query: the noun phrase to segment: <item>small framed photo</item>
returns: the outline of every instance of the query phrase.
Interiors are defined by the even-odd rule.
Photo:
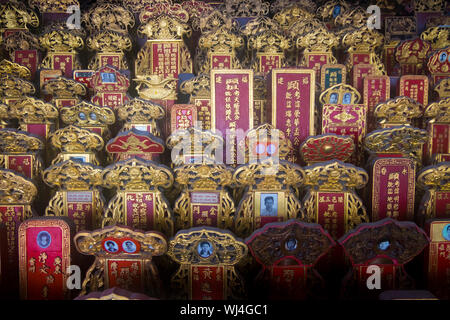
[[[261,193],[260,200],[260,216],[263,217],[276,217],[278,214],[278,193]]]

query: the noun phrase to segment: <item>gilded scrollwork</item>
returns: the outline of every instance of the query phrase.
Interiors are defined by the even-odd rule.
[[[9,113],[11,117],[19,119],[19,122],[23,124],[36,123],[51,123],[55,122],[58,117],[58,112],[57,108],[53,105],[32,97],[27,97],[21,99],[8,107],[10,107]]]
[[[374,111],[374,116],[380,119],[379,124],[383,127],[391,126],[396,125],[404,125],[411,124],[411,120],[421,117],[423,113],[423,107],[421,104],[410,98],[405,96],[397,97],[384,102],[377,105]]]
[[[270,2],[264,2],[261,0],[247,0],[243,1],[239,0],[232,0],[230,1],[226,1],[220,8],[220,10],[233,17],[254,17],[263,16],[269,13],[270,6]]]
[[[357,6],[349,9],[336,16],[334,20],[334,25],[343,27],[347,26],[351,26],[359,28],[366,26],[369,18],[370,14],[366,12],[366,10],[359,6]]]
[[[210,32],[222,26],[228,29],[233,31],[237,31],[239,27],[239,23],[234,19],[233,19],[224,12],[219,10],[214,10],[207,15],[200,18],[200,23],[199,27],[202,34],[205,33]]]
[[[28,0],[28,5],[29,3],[30,7],[35,8],[41,12],[42,13],[67,13],[68,8],[72,6],[80,7],[79,1],[77,0],[58,0],[54,1],[40,0]]]
[[[434,91],[438,93],[439,97],[439,98],[443,99],[442,98],[450,97],[450,79],[448,78],[440,80],[436,85],[435,84]]]
[[[130,11],[123,7],[114,4],[106,3],[99,3],[92,8],[87,12],[82,15],[82,20],[85,24],[87,29],[92,33],[98,31],[102,31],[106,30],[115,31],[121,33],[127,33],[129,29],[133,28],[135,24],[135,20],[134,16]]]
[[[402,65],[413,65],[417,68],[416,72],[425,67],[428,56],[431,52],[432,48],[430,43],[419,38],[415,38],[417,39],[403,41],[396,49],[395,53],[395,57],[398,62]],[[418,74],[414,73],[412,74]]]
[[[417,12],[441,12],[444,10],[445,6],[445,1],[441,0],[416,0],[418,1],[414,1],[414,11]]]
[[[5,49],[9,52],[10,58],[12,61],[14,58],[14,51],[19,50],[39,50],[40,48],[39,39],[35,35],[28,31],[18,31],[9,35],[3,39],[3,45]]]
[[[48,53],[62,52],[73,53],[83,48],[84,44],[81,33],[72,32],[69,30],[60,29],[59,25],[54,25],[55,29],[48,28],[48,31],[39,37],[40,44],[42,48],[48,50]],[[50,69],[52,67],[45,62],[48,56],[42,61],[42,66]]]
[[[0,63],[0,75],[3,76],[6,74],[8,74],[12,76],[17,78],[21,78],[27,80],[31,80],[31,71],[26,67],[10,61],[5,59],[3,59]]]
[[[274,15],[273,19],[279,23],[282,29],[287,30],[298,20],[309,20],[315,18],[314,13],[308,11],[305,7],[298,4],[293,5],[285,8],[278,12]]]
[[[73,153],[78,153],[99,151],[103,149],[104,144],[103,139],[99,135],[92,132],[88,130],[78,127],[74,125],[69,125],[61,129],[56,130],[55,132],[51,134],[49,140],[51,144],[54,148],[58,149],[62,152]]]
[[[211,89],[211,85],[210,78],[209,74],[200,74],[200,75],[185,81],[181,83],[180,88],[180,92],[190,95],[190,102],[193,103],[195,98],[199,98],[202,97],[210,99]]]
[[[50,95],[54,96],[54,98],[69,98],[81,96],[85,96],[87,92],[86,86],[79,82],[63,77],[59,77],[57,78],[48,80],[44,84],[42,88],[43,92]]]
[[[430,119],[430,123],[450,123],[450,97],[449,97],[442,99],[427,106],[427,107],[424,112],[424,116]]]
[[[9,205],[12,204],[19,204],[30,205],[36,197],[37,193],[37,188],[31,180],[26,178],[21,175],[14,172],[8,169],[0,169],[0,203]],[[31,208],[27,208],[26,217],[31,217]]]
[[[29,95],[33,95],[35,92],[35,87],[31,82],[15,77],[10,74],[2,74],[0,77],[0,96],[2,99],[9,98],[18,98]]]
[[[364,142],[365,149],[370,153],[374,154],[381,153],[397,153],[402,154],[415,160],[420,164],[422,163],[422,145],[428,141],[428,135],[427,131],[409,126],[396,126],[394,127],[376,130],[366,135]]]
[[[49,186],[53,188],[59,188],[60,190],[67,191],[89,190],[98,187],[102,185],[102,168],[93,165],[72,160],[66,160],[66,161],[53,165],[43,171],[43,181]]]
[[[36,153],[44,149],[44,144],[42,140],[36,136],[26,132],[16,130],[16,129],[7,128],[0,130],[0,152],[7,153]]]
[[[305,175],[304,185],[305,185],[316,191],[346,191],[363,188],[367,183],[369,178],[365,170],[343,162],[334,160],[328,162],[315,164],[310,166],[304,167]]]
[[[39,26],[39,19],[36,13],[31,10],[27,9],[24,3],[16,1],[9,1],[0,6],[0,33],[2,33],[8,29],[27,29],[28,25],[35,28]]]
[[[340,15],[348,14],[349,13],[351,8],[349,3],[345,1],[339,0],[332,0],[328,1],[317,9],[316,14],[319,17],[324,21],[326,21],[330,22],[334,20]]]

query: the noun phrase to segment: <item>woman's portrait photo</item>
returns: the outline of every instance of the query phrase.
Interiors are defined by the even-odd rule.
[[[36,240],[39,247],[44,249],[48,247],[51,243],[51,235],[46,231],[42,231],[38,233],[37,238]]]

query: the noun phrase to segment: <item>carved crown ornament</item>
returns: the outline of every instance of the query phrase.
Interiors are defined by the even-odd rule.
[[[0,76],[7,74],[17,78],[21,78],[27,80],[31,80],[31,71],[26,67],[10,61],[5,59],[3,59],[0,63]]]
[[[294,257],[301,265],[310,267],[314,266],[317,262],[330,248],[336,244],[329,234],[318,224],[312,224],[293,219],[285,222],[266,224],[255,232],[245,240],[252,255],[257,262],[269,268],[275,266],[282,260]],[[298,244],[305,244],[296,246],[293,250],[288,250],[285,244],[293,238]]]
[[[416,39],[403,41],[396,49],[395,53],[395,57],[397,61],[401,64],[415,64],[421,67],[425,65],[427,58],[430,53],[432,49],[430,43],[419,38]]]
[[[288,30],[292,25],[294,23],[299,20],[308,20],[313,19],[315,15],[307,10],[302,5],[295,4],[286,8],[285,8],[278,12],[274,15],[273,19],[278,22],[281,27],[285,30]]]
[[[44,13],[67,13],[68,8],[72,6],[80,7],[79,1],[77,0],[59,0],[55,1],[39,0],[28,0],[28,4],[33,8],[37,9],[39,12]]]
[[[107,166],[103,171],[103,185],[107,188],[116,188],[120,191],[150,191],[162,188],[166,189],[171,187],[174,181],[173,175],[170,169],[163,165],[157,164],[154,162],[135,157]]]
[[[200,49],[206,50],[212,52],[233,52],[237,49],[243,48],[245,43],[243,37],[234,32],[225,26],[221,26],[216,29],[202,34],[199,40],[198,44]]]
[[[175,182],[185,188],[192,190],[220,190],[232,184],[232,169],[223,164],[185,164],[174,169],[175,178]]]
[[[366,26],[361,28],[353,30],[349,30],[342,39],[342,46],[347,47],[348,52],[375,52],[376,48],[380,47],[384,42],[384,36],[380,33],[375,30],[370,30]]]
[[[310,18],[312,19],[308,19],[304,20],[305,19],[298,20],[291,25],[287,31],[287,33],[291,38],[292,39],[296,39],[300,36],[304,34],[308,34],[314,32],[324,32],[328,31],[328,28],[327,28],[325,23],[315,18]]]
[[[352,26],[357,28],[361,28],[367,26],[367,22],[370,16],[370,14],[366,12],[366,10],[359,6],[357,6],[343,12],[337,16],[334,20],[334,24],[337,26],[341,26],[343,27],[348,26]]]
[[[9,53],[11,61],[14,59],[14,51],[19,50],[40,50],[40,46],[38,37],[28,31],[19,31],[12,33],[3,39],[3,46]]]
[[[421,163],[422,147],[428,140],[428,135],[427,131],[409,126],[395,126],[394,127],[376,130],[366,135],[364,142],[364,148],[369,152],[373,154],[382,153],[399,153],[416,160],[417,162]]]
[[[351,97],[350,102],[345,104],[359,104],[361,99],[361,95],[357,89],[349,85],[341,83],[333,86],[327,89],[320,94],[319,99],[320,103],[325,104],[344,104],[344,95],[349,93]],[[335,101],[334,99],[335,96]]]
[[[45,82],[42,88],[43,92],[47,94],[51,95],[55,98],[70,98],[80,96],[85,96],[87,92],[86,86],[77,81],[60,76],[54,79],[51,79]]]
[[[36,196],[37,194],[37,189],[35,185],[31,180],[20,175],[11,170],[7,169],[0,169],[0,204],[31,204]]]
[[[311,0],[298,0],[294,2],[290,0],[276,0],[271,2],[270,8],[270,12],[274,13],[275,14],[280,11],[293,5],[296,6],[300,6],[306,10],[312,13],[315,13],[317,9],[317,6],[315,2]]]
[[[445,6],[445,1],[441,0],[417,0],[415,1],[414,2],[414,11],[417,12],[441,12],[444,10]]]
[[[40,151],[44,149],[44,144],[42,140],[38,137],[30,133],[10,128],[0,129],[0,152],[5,153],[35,153]]]
[[[266,16],[259,16],[251,20],[244,25],[246,26],[241,27],[240,32],[243,35],[247,37],[261,35],[259,34],[271,31],[279,33],[283,32],[278,22]]]
[[[224,12],[218,10],[214,10],[206,16],[200,18],[200,25],[199,25],[201,33],[206,33],[211,32],[218,28],[222,26],[229,30],[234,31],[232,32],[237,32],[239,28],[239,23],[234,19],[233,19]]]
[[[330,161],[334,159],[344,162],[349,160],[355,150],[355,146],[353,138],[349,136],[340,136],[336,134],[326,134],[322,135],[318,135],[307,138],[300,146],[300,153],[304,161],[309,165],[314,163]]]
[[[329,1],[328,1],[317,9],[316,14],[316,15],[324,21],[330,22],[335,20],[339,15],[347,13],[347,15],[350,11],[350,5],[346,1],[338,0],[331,0]]]
[[[450,61],[448,57],[450,56],[450,46],[447,47],[436,51],[431,54],[428,59],[427,66],[429,71],[432,75],[435,74],[446,74],[450,73]],[[449,33],[449,39],[450,37],[450,31]]]
[[[418,174],[417,179],[417,185],[423,189],[434,189],[438,191],[450,191],[450,162],[441,162],[441,163],[423,168]]]
[[[172,3],[172,1],[155,1],[152,5],[146,6],[144,10],[139,14],[139,21],[144,24],[154,19],[163,14],[167,15],[180,21],[186,23],[188,22],[190,17],[188,12],[184,9],[182,5],[177,3]]]
[[[111,53],[118,52],[130,51],[132,48],[132,42],[130,37],[126,34],[121,33],[114,31],[108,30],[103,31],[99,31],[94,34],[87,39],[86,43],[87,49],[94,51]]]
[[[43,171],[43,179],[46,184],[52,188],[56,188],[67,191],[74,190],[90,190],[90,189],[102,186],[102,168],[88,163],[84,163],[72,160],[68,160],[55,164]]]
[[[138,98],[135,98],[117,108],[117,115],[119,120],[122,120],[128,123],[154,123],[156,126],[156,120],[164,119],[165,113],[163,108],[159,105],[151,101]]]
[[[254,35],[249,36],[248,40],[247,45],[250,50],[254,50],[259,53],[281,53],[290,49],[292,49],[292,41],[288,37],[284,36],[281,32],[273,30],[268,30],[264,32]]]
[[[414,222],[404,221],[397,221],[390,218],[371,223],[362,223],[342,237],[339,241],[354,266],[367,263],[381,255],[390,259],[396,264],[404,264],[408,262],[421,252],[429,242],[427,235]],[[388,246],[384,251],[380,245],[383,242],[388,242]]]
[[[200,22],[201,18],[207,16],[214,11],[214,7],[211,4],[196,0],[188,0],[181,3],[182,8],[188,12],[190,25],[192,26],[193,30],[198,31],[200,30]]]
[[[238,146],[244,152],[246,163],[256,161],[263,161],[272,157],[276,157],[282,160],[286,160],[290,161],[294,151],[291,141],[285,137],[284,132],[274,127],[273,125],[265,123],[247,132],[245,139],[241,140]],[[265,152],[260,152],[260,148],[266,150]]]
[[[450,123],[450,97],[447,97],[431,104],[425,109],[424,114],[425,117],[430,118],[429,122],[432,123]]]
[[[85,25],[87,30],[91,33],[95,33],[97,31],[102,31],[106,30],[115,31],[121,33],[128,33],[128,29],[133,28],[135,24],[135,20],[134,16],[130,11],[125,8],[118,5],[107,3],[99,3],[92,7],[89,11],[85,12],[82,16],[82,21]]]
[[[74,106],[66,107],[61,108],[60,112],[62,123],[76,125],[82,127],[90,127],[95,126],[106,127],[115,123],[115,115],[114,111],[110,108],[106,106],[101,106],[97,105],[84,101],[83,101],[78,104]]]
[[[161,2],[162,3],[168,3],[172,4],[172,0],[121,0],[121,3],[135,14],[138,14],[142,12],[147,6],[151,6]]]
[[[410,98],[405,96],[397,97],[393,99],[389,99],[388,101],[378,104],[375,109],[374,112],[375,117],[381,119],[380,123],[381,125],[396,124],[411,124],[411,120],[417,118],[421,117],[423,113],[423,107],[421,104]]]
[[[431,44],[432,49],[435,50],[442,49],[448,46],[448,40],[450,36],[450,28],[444,24],[448,24],[449,23],[442,23],[445,25],[434,26],[436,27],[430,27],[425,30],[420,34],[420,38],[425,41],[426,41]]]
[[[73,125],[69,125],[65,127],[57,130],[50,135],[49,140],[51,144],[54,148],[58,149],[62,152],[73,153],[81,153],[99,151],[103,149],[104,143],[102,137],[88,130]]]
[[[301,35],[296,38],[296,44],[297,48],[305,48],[306,52],[316,51],[321,52],[329,52],[335,47],[339,46],[339,38],[332,33],[328,31],[319,28],[318,30],[315,30],[306,34]]]
[[[5,98],[13,98],[20,97],[28,95],[33,95],[35,92],[35,87],[31,82],[15,77],[10,74],[0,74],[0,97]]]
[[[103,256],[112,255],[104,249],[104,240],[108,238],[113,238],[132,239],[138,243],[139,252],[133,254],[134,256],[145,257],[159,256],[164,254],[167,250],[167,241],[164,235],[156,231],[140,232],[124,226],[110,226],[89,232],[79,232],[74,238],[74,240],[77,250],[81,253],[88,255]],[[131,255],[128,253],[122,253],[122,257]]]
[[[305,181],[305,173],[302,168],[294,164],[284,160],[280,160],[275,163],[270,157],[268,161],[245,164],[237,167],[233,175],[233,182],[238,187],[248,187],[248,192],[256,190],[284,190],[290,187],[298,187]]]
[[[21,123],[29,124],[34,123],[53,123],[58,117],[58,109],[53,105],[32,97],[26,97],[19,100],[13,104],[9,106],[9,111],[10,117],[19,119]]]
[[[304,185],[310,187],[316,191],[351,191],[354,189],[361,189],[366,185],[369,179],[368,175],[365,170],[343,162],[334,160],[333,161],[318,163],[310,166],[304,167],[305,175]]]
[[[56,23],[55,25],[50,25],[44,33],[39,37],[40,46],[45,49],[49,52],[59,52],[76,53],[77,50],[80,50],[84,47],[83,34],[81,31],[72,32],[72,30],[65,29]]]
[[[235,18],[238,17],[255,17],[267,15],[269,12],[270,6],[270,2],[264,2],[261,0],[231,0],[223,3],[219,9],[229,15]]]
[[[434,91],[436,91],[441,99],[442,98],[450,97],[450,79],[448,78],[446,78],[439,81],[434,88]]]
[[[168,137],[166,143],[168,148],[172,149],[172,154],[176,154],[173,164],[177,166],[187,163],[191,160],[194,160],[194,163],[206,163],[211,164],[217,162],[218,158],[222,157],[221,151],[216,153],[216,150],[220,150],[224,143],[222,136],[216,134],[208,130],[204,130],[194,127],[190,127],[182,130],[177,130]],[[201,160],[197,158],[201,156]],[[191,156],[192,158],[188,160]]]
[[[247,255],[247,246],[240,239],[235,237],[232,233],[228,231],[210,227],[206,228],[195,227],[188,230],[183,230],[177,233],[173,239],[169,243],[168,254],[171,259],[182,265],[190,264],[193,265],[227,265],[231,266],[236,264]],[[208,241],[213,246],[213,252],[208,258],[204,258],[197,254],[197,246],[204,241]]]
[[[36,28],[39,26],[39,19],[36,13],[31,10],[27,9],[24,3],[16,1],[9,1],[5,4],[0,4],[0,31],[3,35],[3,31],[7,29],[25,29],[29,26]]]
[[[201,74],[188,80],[182,82],[180,86],[180,92],[190,95],[191,102],[193,102],[193,98],[200,97],[210,98],[211,90],[210,74]]]
[[[6,125],[7,122],[6,122],[9,118],[8,106],[6,104],[0,103],[0,125]]]
[[[167,14],[164,13],[141,25],[138,29],[138,36],[143,37],[147,37],[147,40],[182,40],[184,36],[188,38],[192,35],[192,30],[188,24],[178,19]]]

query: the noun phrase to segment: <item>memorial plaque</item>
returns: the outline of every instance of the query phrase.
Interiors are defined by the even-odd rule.
[[[427,259],[426,263],[427,269],[427,288],[440,299],[447,300],[450,298],[450,279],[449,275],[450,269],[450,219],[433,219],[428,221],[426,228],[431,241],[429,245],[429,249],[427,253]]]
[[[57,300],[70,299],[72,294],[67,285],[68,276],[67,269],[70,265],[75,264],[77,260],[73,256],[73,249],[71,245],[71,241],[73,233],[73,228],[68,221],[61,218],[35,218],[26,221],[21,224],[18,231],[19,243],[19,257],[20,291],[21,299],[26,300]]]
[[[372,172],[372,221],[377,221],[389,217],[402,221],[408,220],[412,221],[414,217],[415,181],[415,165],[414,160],[403,158],[381,158],[374,161]]]
[[[197,300],[216,300],[241,299],[245,297],[245,291],[243,285],[243,279],[235,272],[235,265],[247,255],[247,247],[241,239],[235,237],[231,232],[211,227],[206,227],[200,228],[195,228],[179,231],[175,237],[171,239],[168,254],[170,258],[180,265],[176,273],[171,277],[172,295],[172,299]]]
[[[374,114],[375,107],[380,103],[384,102],[390,98],[390,78],[387,76],[378,76],[366,76],[364,79],[364,105],[367,106],[367,132],[375,130],[377,126],[376,121]]]
[[[428,98],[429,82],[427,76],[409,75],[405,75],[400,77],[399,84],[399,96],[406,96],[411,98],[424,106],[428,105]]]
[[[174,132],[177,130],[183,130],[196,125],[197,121],[197,110],[196,106],[187,104],[176,104],[171,107],[171,128],[170,132]]]
[[[428,59],[427,67],[432,77],[432,83],[433,85],[437,84],[440,80],[450,77],[450,48],[445,48],[432,53]]]
[[[169,236],[173,234],[173,227],[174,221],[172,212],[167,201],[163,196],[161,192],[163,188],[170,188],[173,183],[173,176],[171,171],[167,167],[139,158],[131,158],[127,160],[118,162],[105,168],[103,174],[103,185],[108,188],[117,188],[117,192],[110,201],[107,208],[104,213],[102,225],[107,225],[119,223],[136,229],[145,230],[157,230]]]
[[[404,265],[420,254],[428,244],[429,240],[425,232],[412,222],[406,221],[400,222],[390,218],[386,218],[377,222],[360,224],[358,227],[339,239],[339,243],[343,246],[345,254],[352,264],[352,268],[348,273],[343,282],[342,291],[342,298],[376,299],[382,290],[390,290],[399,289],[406,290],[415,288],[415,281],[406,273]],[[375,267],[378,270],[380,287],[371,288],[366,284],[370,283],[370,276],[374,274]]]
[[[282,67],[282,63],[283,55],[281,54],[276,55],[272,54],[257,54],[257,59],[259,62],[259,69],[258,67],[259,72],[266,74],[270,72],[273,69],[277,69]]]
[[[225,137],[226,149],[223,154],[227,164],[237,165],[239,160],[237,146],[247,130],[253,127],[253,70],[216,70],[211,70],[211,106],[212,130],[221,132]]]
[[[13,62],[18,63],[18,64],[26,67],[30,70],[32,78],[34,79],[36,73],[38,68],[39,60],[39,54],[37,50],[16,50],[15,49],[14,54]]]
[[[65,216],[70,218],[74,223],[76,232],[92,229],[99,227],[101,222],[101,213],[103,212],[104,200],[102,195],[98,187],[101,185],[101,168],[85,162],[81,162],[75,159],[71,159],[53,165],[43,171],[43,179],[46,184],[54,188],[59,188],[50,200],[45,211],[45,216]]]
[[[345,65],[339,64],[326,64],[321,66],[321,87],[322,91],[323,91],[335,85],[343,83],[345,84],[346,82],[346,69]]]
[[[314,117],[315,103],[315,71],[310,69],[274,69],[271,72],[268,82],[268,100],[270,105],[268,114],[271,116],[271,124],[276,128],[284,132],[286,136],[291,142],[296,150],[307,137],[316,133]]]
[[[73,79],[83,84],[88,88],[91,90],[95,88],[91,85],[91,80],[95,73],[95,71],[91,70],[74,70],[73,73]]]
[[[161,296],[161,281],[158,274],[158,270],[152,260],[153,256],[159,256],[165,253],[167,249],[167,244],[166,239],[161,233],[154,231],[143,232],[134,230],[130,228],[122,226],[111,226],[89,232],[80,232],[75,236],[74,241],[79,252],[86,255],[95,255],[95,260],[86,275],[86,279],[82,285],[81,295],[85,295],[89,293],[115,287],[139,293],[146,293],[156,297]]]
[[[315,72],[315,79],[319,79],[321,70],[322,67],[332,62],[332,52],[325,52],[321,53],[317,52],[308,52],[304,54],[304,59],[306,62],[306,67],[309,69],[313,69]]]
[[[353,81],[352,86],[356,88],[362,96],[364,93],[364,81],[367,76],[374,75],[375,73],[375,68],[373,65],[369,64],[357,64],[353,66],[352,75],[353,73]]]

